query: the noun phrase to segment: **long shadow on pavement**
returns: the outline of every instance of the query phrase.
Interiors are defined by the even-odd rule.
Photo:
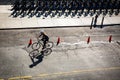
[[[102,28],[112,26],[120,26],[120,24],[107,24],[103,25],[102,26],[100,25],[95,25],[97,26],[93,28]]]
[[[39,59],[36,61],[34,61],[34,59],[30,57],[32,62],[34,63],[28,66],[31,68],[32,68],[43,61],[44,56],[42,52],[42,54],[36,57],[36,59]]]
[[[32,63],[33,64],[29,65],[29,68],[32,68],[42,62],[44,57],[44,54],[41,50],[41,54],[36,57],[37,61],[33,59],[36,59],[34,58],[29,55],[30,59],[31,59]],[[26,47],[21,48],[26,51],[28,53],[30,53],[30,50]]]

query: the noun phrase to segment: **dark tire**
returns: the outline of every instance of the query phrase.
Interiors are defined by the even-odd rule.
[[[46,50],[44,50],[44,56],[47,56],[51,54],[52,50],[51,48],[46,48]]]
[[[46,43],[46,48],[52,48],[53,46],[53,42],[49,41]]]
[[[30,57],[33,58],[34,58],[39,54],[39,50],[36,49],[36,50],[31,51],[29,54]]]
[[[32,49],[39,49],[41,47],[40,43],[36,42],[32,44]]]

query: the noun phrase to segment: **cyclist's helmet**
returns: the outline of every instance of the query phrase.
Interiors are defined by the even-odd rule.
[[[44,29],[40,30],[40,34],[44,34],[44,30],[42,30]]]

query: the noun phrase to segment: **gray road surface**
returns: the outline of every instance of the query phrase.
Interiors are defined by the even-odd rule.
[[[34,80],[85,80],[119,80],[120,78],[120,47],[119,43],[120,39],[120,26],[116,26],[112,27],[106,27],[102,29],[98,28],[93,28],[91,31],[88,27],[84,28],[83,27],[77,28],[49,28],[44,29],[46,33],[50,38],[50,40],[54,42],[55,45],[52,49],[53,51],[51,55],[44,57],[40,57],[37,59],[35,59],[36,64],[33,64],[29,56],[29,52],[33,51],[32,50],[31,48],[27,48],[28,43],[30,38],[32,39],[32,43],[36,41],[36,37],[39,33],[40,29],[12,30],[0,30],[0,78],[16,80],[18,78],[30,78]],[[91,36],[91,40],[90,45],[86,43],[88,36]],[[57,46],[55,46],[57,41],[58,36],[61,40],[61,43]],[[111,43],[108,42],[108,38],[111,34],[113,36],[112,41]]]

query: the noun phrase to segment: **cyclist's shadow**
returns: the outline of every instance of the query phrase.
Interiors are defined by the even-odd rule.
[[[30,58],[33,63],[30,65],[28,66],[31,68],[32,68],[43,61],[44,55],[43,51],[42,53],[41,51],[41,55],[40,55],[35,58],[39,60],[35,61],[34,60],[31,56]]]

